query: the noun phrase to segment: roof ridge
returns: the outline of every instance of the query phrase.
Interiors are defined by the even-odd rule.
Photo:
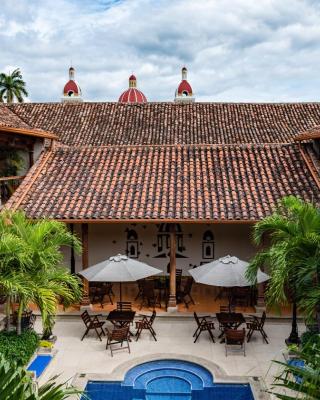
[[[150,144],[128,145],[98,145],[94,146],[90,145],[81,145],[77,146],[71,145],[67,145],[60,142],[55,142],[55,146],[54,150],[64,149],[72,151],[73,150],[86,150],[109,149],[116,149],[118,148],[123,149],[154,148],[219,148],[259,148],[271,148],[287,146],[294,146],[298,145],[294,142],[272,143],[242,143],[238,144],[234,143],[213,143],[209,144],[203,143],[199,144],[195,143],[189,144]]]

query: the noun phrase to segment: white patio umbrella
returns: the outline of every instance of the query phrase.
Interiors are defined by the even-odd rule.
[[[121,282],[130,282],[142,279],[161,273],[162,270],[152,267],[142,262],[130,258],[124,255],[119,254],[111,257],[109,259],[99,263],[79,272],[79,274],[89,281],[94,282],[120,282],[120,301],[122,301],[122,293]]]
[[[229,255],[224,257],[190,270],[189,272],[196,282],[214,286],[231,287],[240,287],[251,286],[252,284],[245,276],[249,263]],[[259,269],[257,276],[257,283],[262,283],[268,280],[270,277]]]

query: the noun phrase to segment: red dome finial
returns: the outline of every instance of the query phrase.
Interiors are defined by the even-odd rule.
[[[129,88],[124,92],[120,96],[118,101],[122,103],[146,103],[147,101],[146,97],[145,96],[141,91],[137,89],[137,81],[136,77],[132,74],[129,78]]]
[[[69,101],[74,102],[82,101],[82,97],[81,89],[77,82],[75,80],[75,69],[71,66],[69,69],[69,80],[65,85],[63,89],[62,103],[63,102]]]
[[[184,66],[181,71],[182,75],[182,80],[179,85],[176,91],[175,97],[175,101],[178,102],[192,102],[195,100],[193,96],[193,92],[191,86],[187,80],[187,68]]]

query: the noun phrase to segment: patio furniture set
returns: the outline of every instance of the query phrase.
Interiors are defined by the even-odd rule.
[[[106,321],[101,320],[102,314],[94,315],[89,315],[88,311],[85,311],[80,315],[86,327],[84,334],[81,339],[82,340],[90,331],[94,330],[101,342],[103,336],[107,336],[106,349],[110,348],[111,356],[113,356],[113,352],[122,349],[128,349],[130,354],[130,347],[131,337],[135,337],[137,342],[138,341],[143,330],[148,330],[156,342],[156,333],[153,327],[153,324],[156,317],[156,313],[154,310],[151,316],[144,315],[140,314],[138,320],[134,321],[136,314],[136,312],[132,310],[132,306],[131,302],[117,302],[117,307],[108,314]],[[105,322],[109,321],[113,326],[112,330],[104,327]],[[136,333],[132,333],[130,327],[135,322]],[[120,347],[113,348],[116,344],[120,344]]]
[[[164,275],[150,278],[142,279],[137,282],[138,286],[138,293],[135,299],[136,301],[140,299],[140,310],[144,307],[151,307],[154,309],[157,307],[161,308],[163,307],[167,308],[169,293],[169,276]],[[182,278],[182,270],[177,268],[176,275],[176,294],[178,303],[184,303],[187,309],[190,304],[195,304],[191,294],[193,284],[194,280],[191,276]],[[102,309],[106,301],[113,305],[113,299],[114,293],[112,287],[112,283],[91,282],[89,288],[90,300],[92,304],[100,303]]]
[[[220,312],[215,315],[219,324],[219,329],[221,332],[218,337],[220,339],[220,343],[225,343],[225,354],[228,355],[228,350],[235,349],[242,351],[245,357],[245,343],[250,341],[254,332],[260,332],[264,341],[268,344],[268,338],[264,329],[264,325],[266,320],[266,314],[264,311],[261,318],[252,315],[247,322],[242,313],[238,313],[235,309],[224,306],[220,306]],[[195,344],[202,332],[208,332],[209,336],[214,343],[215,341],[213,332],[215,328],[212,316],[203,316],[199,317],[194,311],[194,317],[197,327],[193,335]],[[245,328],[239,329],[237,328],[246,323],[247,333]]]
[[[131,337],[135,337],[138,342],[143,330],[149,331],[155,341],[157,341],[156,334],[153,326],[156,316],[156,311],[153,311],[151,316],[143,315],[139,314],[139,319],[135,321],[136,312],[132,310],[132,306],[130,302],[117,302],[117,307],[109,313],[105,321],[101,320],[102,314],[90,316],[87,310],[80,314],[86,328],[81,340],[93,329],[101,342],[103,336],[107,336],[107,340],[106,349],[110,348],[112,357],[115,350],[127,349],[130,354],[130,347]],[[232,309],[226,309],[221,305],[221,310],[216,315],[219,325],[220,334],[219,335],[220,343],[225,343],[225,351],[227,356],[229,350],[237,348],[245,355],[245,342],[249,342],[254,332],[260,332],[264,341],[268,344],[268,338],[264,329],[264,325],[266,320],[266,314],[264,311],[261,318],[252,315],[247,322],[243,315]],[[207,332],[213,342],[215,342],[214,333],[215,325],[212,316],[199,316],[194,311],[194,317],[197,326],[193,335],[195,344],[202,332]],[[114,329],[103,328],[107,320],[112,323]],[[135,322],[136,333],[131,332],[130,327]],[[246,328],[238,329],[241,325],[246,323]],[[120,347],[114,348],[119,343]]]

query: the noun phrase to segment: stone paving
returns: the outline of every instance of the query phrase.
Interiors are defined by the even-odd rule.
[[[137,343],[134,337],[131,344],[131,355],[125,350],[117,352],[111,357],[110,351],[105,349],[106,339],[100,342],[93,332],[82,341],[80,339],[84,331],[84,326],[79,317],[58,318],[53,332],[58,338],[55,347],[57,354],[41,378],[40,383],[46,381],[49,377],[60,374],[59,380],[66,380],[74,377],[77,373],[96,374],[113,374],[121,368],[121,364],[139,357],[170,354],[192,357],[198,357],[216,364],[225,376],[257,376],[262,377],[268,382],[272,382],[272,375],[277,372],[278,366],[272,365],[271,360],[283,360],[284,340],[290,334],[290,323],[282,320],[266,322],[265,328],[270,340],[269,345],[263,342],[260,333],[256,333],[246,347],[246,357],[239,353],[233,353],[226,357],[224,344],[219,343],[219,339],[212,343],[207,333],[202,333],[197,343],[193,343],[192,335],[195,329],[195,324],[193,318],[177,317],[165,317],[157,318],[154,325],[158,339],[156,343],[148,332],[144,332]],[[219,333],[217,328],[215,334],[216,338]],[[111,328],[108,321],[105,326]],[[301,325],[300,330],[304,329]],[[40,328],[38,324],[36,328]]]

